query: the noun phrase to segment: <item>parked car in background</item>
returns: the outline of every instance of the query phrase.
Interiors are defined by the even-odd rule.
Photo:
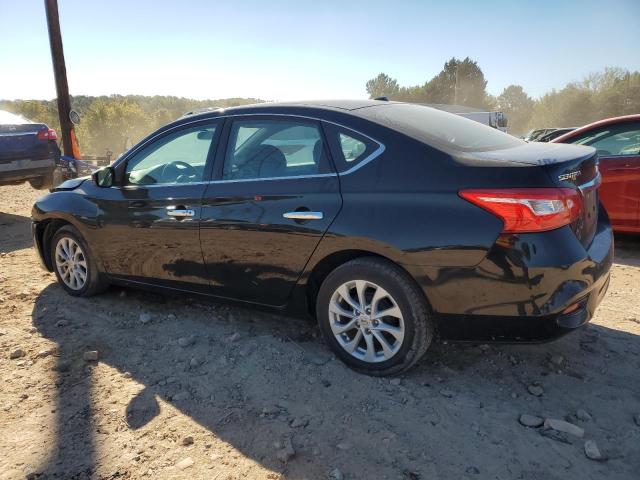
[[[66,180],[90,175],[99,168],[93,163],[62,155],[60,158],[59,164],[61,175],[61,180]]]
[[[548,128],[544,129],[535,129],[531,130],[521,138],[525,141],[530,142],[536,141],[538,137],[540,137],[554,130],[556,130],[552,128]]]
[[[578,127],[572,127],[568,128],[559,128],[553,129],[547,133],[544,134],[538,137],[535,141],[540,142],[549,142],[554,139],[560,136],[570,132],[576,129]]]
[[[596,148],[599,158],[599,166],[603,179],[603,183],[600,192],[601,199],[610,216],[612,225],[615,231],[633,233],[640,233],[640,115],[630,115],[602,120],[577,129],[552,141],[556,143],[566,143],[591,146]]]
[[[20,116],[4,111],[0,111],[0,185],[18,184],[27,181],[36,189],[48,189],[55,183],[54,173],[58,164],[61,152],[56,142],[57,138],[56,132],[45,124],[32,122]]]
[[[379,101],[326,101],[283,104],[267,103],[185,116],[153,133],[109,166],[95,172],[90,179],[71,179],[37,201],[32,210],[34,242],[45,269],[55,272],[61,287],[72,296],[88,296],[102,291],[109,283],[196,293],[315,317],[329,347],[353,369],[375,375],[394,375],[407,369],[425,353],[437,331],[441,337],[459,340],[542,341],[574,330],[588,322],[607,289],[614,245],[608,219],[598,201],[599,176],[593,147],[529,143],[460,116],[419,105]]]

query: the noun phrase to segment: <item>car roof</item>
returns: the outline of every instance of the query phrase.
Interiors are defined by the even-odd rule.
[[[640,114],[633,114],[624,116],[608,118],[591,123],[567,133],[552,140],[555,143],[563,143],[563,142],[590,130],[604,126],[630,122],[640,122]]]
[[[267,102],[243,105],[223,108],[213,107],[199,109],[185,113],[181,118],[192,117],[198,115],[216,116],[229,114],[252,113],[260,113],[261,110],[272,110],[276,111],[288,108],[321,110],[344,112],[354,112],[361,109],[378,106],[399,103],[385,100],[310,100],[306,101],[278,102]]]

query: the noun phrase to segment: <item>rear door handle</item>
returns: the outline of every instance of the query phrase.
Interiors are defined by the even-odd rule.
[[[183,218],[186,217],[194,217],[195,215],[195,211],[191,209],[184,209],[171,207],[167,207],[167,215],[171,217]]]
[[[323,219],[323,212],[303,211],[295,211],[291,212],[287,212],[283,214],[283,217],[287,219],[302,220],[318,220]]]

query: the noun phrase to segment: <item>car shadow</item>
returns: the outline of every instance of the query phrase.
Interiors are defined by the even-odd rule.
[[[165,427],[169,405],[201,426],[195,440],[197,447],[217,437],[250,459],[288,478],[326,478],[327,473],[337,467],[350,478],[465,478],[477,472],[484,478],[557,478],[556,471],[565,472],[568,455],[557,451],[556,441],[522,429],[517,420],[520,413],[549,414],[562,418],[578,406],[586,405],[595,418],[606,418],[610,425],[631,414],[626,407],[611,410],[612,398],[640,396],[640,387],[628,384],[634,365],[622,368],[627,358],[639,358],[640,336],[594,324],[548,345],[472,345],[436,343],[423,360],[398,383],[388,379],[368,377],[349,370],[328,353],[309,322],[181,297],[174,298],[114,288],[101,296],[86,299],[70,298],[54,283],[40,292],[31,317],[40,334],[56,343],[56,437],[51,439],[48,459],[36,470],[42,477],[80,478],[97,476],[100,436],[115,432],[113,425],[103,421],[109,409],[117,416],[115,428],[144,433]],[[570,460],[573,478],[623,478],[633,470],[593,463],[581,456]],[[543,384],[548,396],[540,399],[529,394],[526,388],[533,382]],[[296,455],[283,463],[279,451],[290,438]],[[517,448],[528,449],[532,440],[537,450],[529,459],[517,458]],[[176,476],[171,463],[183,458],[163,458],[168,467],[161,476]],[[617,446],[617,455],[633,457],[633,446]],[[84,360],[84,352],[98,350],[99,362]],[[549,361],[555,355],[563,357],[563,366]],[[134,475],[123,466],[116,476]],[[498,459],[477,466],[478,458]],[[629,460],[638,472],[640,459]],[[177,437],[172,450],[182,448]],[[110,452],[117,459],[123,452]]]
[[[25,234],[25,230],[27,230],[31,220],[29,217],[1,212],[0,213],[0,234],[3,238],[3,244],[0,253],[8,253],[26,248],[32,245],[30,236]]]

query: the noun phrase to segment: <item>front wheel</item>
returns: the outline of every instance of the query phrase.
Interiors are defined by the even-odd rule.
[[[407,273],[391,262],[373,256],[350,261],[331,272],[322,284],[317,298],[316,313],[320,328],[326,341],[339,358],[352,368],[363,373],[378,376],[398,374],[410,368],[424,355],[433,338],[434,329],[424,296]]]
[[[66,225],[57,230],[51,241],[51,257],[54,271],[58,281],[66,292],[74,296],[91,296],[104,290],[108,285],[101,277],[95,261],[91,255],[87,244],[78,231],[72,225]]]

